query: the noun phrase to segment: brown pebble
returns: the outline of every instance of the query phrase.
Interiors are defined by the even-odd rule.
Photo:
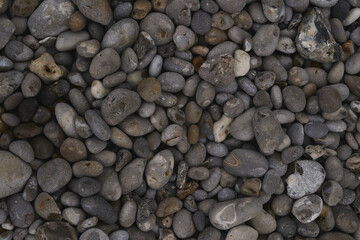
[[[131,15],[134,19],[138,20],[142,19],[148,14],[152,7],[152,4],[147,0],[138,0],[134,3],[133,10]]]
[[[240,192],[245,195],[248,196],[255,197],[259,196],[262,184],[260,179],[258,178],[251,178],[249,179],[248,179],[241,185]]]
[[[153,9],[159,12],[164,12],[168,2],[168,0],[152,0],[152,5]]]
[[[344,43],[343,42],[342,48],[345,55],[346,60],[348,58],[355,53],[355,46],[352,40],[349,40]]]
[[[205,40],[208,44],[212,45],[216,45],[227,40],[227,35],[225,31],[217,29],[218,28],[211,28],[205,35]]]
[[[157,100],[161,94],[161,85],[159,81],[155,78],[151,77],[147,78],[146,78],[137,85],[137,91],[142,98],[146,101],[149,102],[153,102]]]
[[[199,134],[199,129],[197,125],[194,124],[192,125],[188,128],[188,142],[191,144],[196,144],[198,142]]]
[[[186,198],[186,197],[194,192],[198,188],[199,184],[195,181],[190,181],[192,182],[188,182],[184,188],[180,189],[177,190],[177,197],[182,200],[182,199]]]
[[[199,45],[195,45],[197,46],[193,46],[191,49],[191,52],[196,55],[199,55],[203,57],[206,57],[207,53],[208,55],[209,50],[210,49],[204,46]]]
[[[201,56],[197,56],[193,58],[192,63],[194,66],[196,72],[198,72],[198,71],[201,66],[205,61],[205,59]]]
[[[316,84],[312,83],[308,83],[302,88],[304,92],[306,98],[308,98],[314,95],[315,94],[317,89]]]
[[[87,21],[86,19],[80,11],[77,11],[70,16],[69,21],[69,27],[73,32],[77,32],[82,30],[86,27]]]
[[[62,75],[63,73],[62,69],[57,65],[56,64],[53,58],[49,53],[45,52],[38,58],[32,61],[31,62],[29,67],[31,72],[35,73],[37,75],[43,80],[47,83],[58,80]]]

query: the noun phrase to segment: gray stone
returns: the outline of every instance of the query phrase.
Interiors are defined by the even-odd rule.
[[[215,227],[220,230],[227,230],[233,227],[241,224],[257,216],[262,210],[262,204],[260,200],[256,198],[247,197],[225,202],[217,203],[210,209],[209,216],[211,224]]]
[[[79,240],[109,240],[109,236],[103,231],[100,229],[96,228],[92,228],[87,230],[83,233],[81,235],[79,238]]]
[[[111,21],[113,17],[112,12],[112,10],[107,0],[93,0],[89,1],[85,0],[74,0],[73,2],[76,4],[82,14],[87,18],[95,22],[99,23],[103,25],[108,25]]]
[[[11,38],[11,37],[15,31],[16,27],[14,23],[8,19],[3,17],[0,20],[0,49],[4,48]]]
[[[70,190],[76,193],[82,197],[88,197],[93,195],[99,192],[101,188],[101,184],[99,182],[92,178],[86,177],[82,177],[79,179],[72,179],[69,184],[68,187]]]
[[[9,213],[9,216],[11,221],[14,226],[21,228],[26,228],[30,226],[34,220],[35,218],[35,212],[32,205],[28,202],[23,199],[21,194],[19,193],[8,198],[7,201],[7,205]]]
[[[249,226],[245,225],[239,225],[241,226],[237,226],[229,230],[229,231],[226,236],[225,240],[256,240],[258,239],[259,233],[253,228]]]
[[[60,158],[56,158],[46,162],[40,166],[37,172],[37,178],[39,186],[41,187],[43,191],[50,193],[56,192],[67,184],[71,180],[72,174],[72,170],[70,164],[65,160]]]
[[[104,141],[110,140],[111,136],[111,130],[109,126],[107,124],[95,110],[87,110],[84,115],[86,120],[95,136]]]
[[[172,39],[175,29],[175,27],[173,23],[170,19],[169,17],[162,13],[156,12],[154,12],[149,14],[141,21],[140,25],[140,29],[150,34],[156,45],[163,45],[170,42]]]
[[[266,25],[261,25],[261,26],[256,32],[256,33],[252,39],[253,41],[253,49],[256,55],[261,56],[270,56],[275,51],[278,44],[280,34],[280,30],[278,26],[273,24],[264,24]]]
[[[117,221],[118,215],[117,213],[111,205],[103,198],[99,196],[96,195],[84,198],[81,199],[81,206],[84,211],[89,214],[97,217],[102,221],[108,224],[113,224]]]
[[[7,71],[9,72],[0,73],[0,103],[2,103],[5,99],[7,97],[13,93],[13,92],[19,88],[21,84],[24,77],[23,73],[16,71]]]
[[[174,157],[170,150],[163,150],[155,155],[147,164],[145,172],[145,175],[148,186],[152,188],[157,190],[163,187],[169,180],[172,174],[174,167]]]
[[[0,151],[0,166],[1,164],[0,173],[0,198],[6,197],[18,192],[22,189],[31,175],[32,170],[30,166],[13,154],[9,152],[5,151]]]
[[[183,209],[176,213],[173,219],[173,229],[176,236],[183,239],[184,238],[188,238],[192,236],[196,231],[191,212],[185,209]]]
[[[255,111],[252,121],[252,125],[254,130],[255,136],[257,142],[261,152],[267,155],[272,154],[277,147],[281,144],[284,138],[284,134],[280,124],[275,118],[271,110],[267,107],[260,107]]]
[[[234,60],[232,56],[227,54],[222,54],[209,59],[202,64],[198,72],[201,78],[215,86],[223,87],[228,85],[230,83],[235,79],[234,66]]]
[[[34,151],[30,144],[27,141],[23,140],[19,140],[15,141],[14,140],[11,144],[10,142],[9,149],[10,151],[15,154],[19,157],[26,162],[30,163],[31,162],[34,160]]]
[[[57,103],[55,106],[55,117],[61,128],[67,136],[75,138],[79,138],[75,128],[75,119],[77,115],[77,114],[73,108],[69,105],[65,103]]]
[[[292,208],[292,213],[300,222],[305,224],[314,221],[320,214],[322,210],[323,206],[323,202],[321,198],[319,196],[315,195],[310,195],[301,198],[295,201]]]
[[[119,178],[120,182],[123,192],[123,194],[126,194],[138,188],[142,184],[143,180],[143,175],[145,168],[145,166],[144,159],[138,158],[133,160],[122,169],[119,174]]]
[[[31,48],[30,48],[23,43],[19,41],[16,40],[12,40],[8,42],[4,49],[4,51],[7,57],[14,61],[27,61],[33,58],[34,54]]]
[[[121,61],[119,54],[112,48],[105,48],[96,55],[93,59],[90,65],[89,70],[91,76],[95,79],[101,79],[108,75],[113,73],[117,71],[120,67]]]
[[[231,174],[235,176],[248,177],[260,177],[264,175],[268,168],[268,163],[265,157],[259,153],[251,150],[245,149],[235,149],[224,159],[223,166],[226,171]]]
[[[118,124],[124,120],[128,116],[137,111],[141,104],[141,100],[139,95],[135,92],[123,88],[119,88],[112,91],[108,95],[103,101],[101,107],[101,114],[104,119],[109,125],[113,126]]]
[[[134,20],[129,18],[125,18],[116,23],[110,27],[110,29],[106,32],[101,44],[103,49],[104,48],[113,48],[119,53],[121,53],[125,48],[130,47],[134,43],[138,36],[139,32],[139,27],[138,23]]]
[[[77,235],[75,230],[70,224],[63,222],[46,222],[46,223],[37,228],[36,233],[35,235],[36,239],[47,239],[45,240],[54,239],[61,239],[78,240]]]
[[[37,38],[41,39],[52,36],[57,36],[62,32],[68,29],[68,21],[70,17],[75,11],[75,5],[69,0],[58,0],[60,1],[52,0],[45,0],[39,5],[31,15],[28,20],[28,27],[32,35]]]
[[[318,162],[310,160],[303,160],[295,162],[295,173],[291,174],[286,180],[287,184],[287,189],[288,195],[292,198],[297,199],[309,194],[315,193],[324,181],[325,179],[325,170]]]

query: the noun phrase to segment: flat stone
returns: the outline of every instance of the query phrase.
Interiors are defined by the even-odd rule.
[[[257,216],[262,210],[262,203],[258,198],[246,197],[230,201],[217,203],[213,205],[213,206],[210,210],[209,215],[210,221],[213,226],[220,230],[227,230],[231,228],[241,224]]]
[[[263,155],[258,152],[252,150],[244,149],[235,149],[225,158],[223,162],[223,166],[226,171],[232,175],[236,176],[247,177],[260,177],[264,175],[268,168],[268,163],[266,159]]]

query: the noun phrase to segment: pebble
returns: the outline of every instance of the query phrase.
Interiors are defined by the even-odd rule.
[[[260,177],[264,175],[268,168],[268,164],[266,158],[259,153],[251,150],[243,149],[235,149],[225,158],[223,164],[224,169],[229,173],[235,176],[250,177]]]
[[[99,196],[95,195],[94,196],[86,197],[81,199],[81,206],[84,211],[89,214],[97,217],[102,221],[108,224],[114,224],[117,220],[118,217],[116,212],[112,206],[103,198]]]
[[[148,186],[152,188],[153,189],[159,189],[165,185],[169,180],[172,174],[174,167],[174,158],[172,153],[168,150],[163,150],[154,156],[148,163],[146,167],[145,174],[146,179]]]
[[[97,228],[92,228],[87,230],[84,233],[83,232],[79,238],[79,240],[87,240],[94,239],[104,240],[108,240],[110,239],[108,235],[103,231]]]
[[[284,138],[284,134],[281,128],[280,124],[275,118],[273,114],[269,108],[265,107],[260,107],[262,108],[257,109],[253,116],[252,123],[255,135],[256,140],[262,153],[269,155],[273,153],[276,147],[278,147]]]
[[[213,226],[220,230],[227,230],[233,227],[241,224],[255,217],[260,213],[262,209],[262,205],[260,199],[247,197],[229,201],[216,203],[211,209],[209,213],[210,222],[211,222]]]
[[[1,34],[0,43],[0,49],[3,49],[9,41],[14,32],[15,32],[16,28],[15,24],[13,22],[6,18],[1,18],[0,21],[0,30]]]
[[[156,211],[156,215],[159,217],[165,217],[173,214],[181,210],[183,205],[182,201],[175,197],[169,197],[160,202]]]
[[[232,56],[231,55],[227,55],[223,54],[225,55],[220,55],[210,59],[204,62],[201,66],[198,72],[199,72],[199,76],[204,80],[215,86],[223,87],[229,84],[235,78],[234,69],[234,60]]]
[[[252,40],[253,40],[253,49],[256,55],[261,56],[270,56],[275,51],[279,41],[280,30],[278,26],[273,24],[265,24],[267,25],[262,25],[257,31]]]
[[[295,172],[289,176],[286,180],[287,184],[288,184],[287,189],[288,195],[292,198],[297,199],[309,194],[315,193],[324,181],[325,177],[325,171],[323,167],[317,162],[309,160],[300,160],[295,163]]]
[[[125,49],[125,48],[130,47],[134,43],[138,36],[139,32],[139,27],[138,23],[134,20],[129,18],[125,18],[117,22],[111,26],[104,36],[101,44],[102,48],[113,48],[119,53]]]
[[[35,10],[31,15],[28,20],[28,27],[30,31],[33,36],[39,39],[43,39],[47,37],[56,36],[62,32],[68,29],[68,21],[70,17],[75,11],[75,6],[72,1],[66,0],[54,1],[56,0],[46,0],[41,3]]]
[[[304,197],[303,197],[295,201],[293,206],[292,208],[292,212],[293,214],[300,222],[305,224],[314,221],[320,214],[322,210],[323,205],[323,201],[322,200],[319,196],[315,195],[309,195]]]
[[[9,196],[18,192],[22,189],[31,175],[31,169],[29,165],[13,154],[9,152],[5,151],[0,151],[1,172],[0,177],[1,182],[0,187],[1,192],[0,197],[3,198]]]
[[[101,105],[101,114],[104,119],[109,125],[113,126],[118,124],[124,120],[128,116],[137,111],[140,106],[141,102],[140,96],[136,92],[129,90],[120,88],[122,89],[116,89],[110,92],[104,100]]]
[[[182,25],[181,25],[176,28],[173,36],[173,40],[176,46],[178,51],[185,51],[189,49],[194,45],[196,40],[196,36],[194,32],[190,29]]]
[[[244,51],[240,50],[236,50],[234,56],[234,68],[235,76],[237,77],[241,76],[245,76],[250,69],[250,55]]]
[[[326,113],[333,113],[340,109],[341,105],[341,98],[339,93],[333,88],[326,86],[328,87],[324,87],[318,90],[317,93],[319,100],[319,105],[321,110]]]
[[[41,165],[37,172],[37,177],[38,183],[42,190],[47,192],[52,193],[57,191],[63,187],[70,181],[72,176],[72,172],[71,167],[69,163],[63,159],[59,158],[54,159],[50,160],[45,163]]]
[[[134,190],[139,187],[142,184],[143,180],[143,175],[145,168],[145,166],[144,159],[139,158],[133,160],[128,164],[120,171],[119,176],[120,184],[124,195]]]
[[[182,209],[174,215],[173,222],[173,230],[177,237],[182,238],[188,238],[192,236],[196,231],[191,212],[187,211],[189,210]]]
[[[47,220],[59,221],[62,219],[61,212],[60,208],[57,205],[53,197],[47,193],[43,192],[39,194],[35,200],[34,205],[35,210],[38,215],[43,218]]]
[[[175,27],[173,23],[170,19],[169,17],[162,13],[155,12],[149,14],[141,21],[140,25],[140,29],[150,34],[151,37],[154,41],[156,45],[163,45],[170,42],[172,39],[175,29]]]
[[[14,225],[15,226],[21,228],[25,228],[29,227],[32,222],[34,221],[35,217],[35,212],[32,205],[28,202],[24,200],[23,199],[20,193],[19,194],[13,195],[7,199],[7,203],[9,214],[11,221]]]
[[[77,236],[75,229],[69,224],[65,222],[46,222],[38,228],[37,228],[35,236],[38,239],[47,239],[60,238],[74,240],[78,239]]]
[[[56,81],[62,76],[63,72],[61,68],[56,64],[53,58],[50,54],[45,52],[39,57],[31,62],[29,67],[31,72],[35,73],[37,75],[43,80],[47,83],[51,82]]]
[[[196,33],[200,35],[204,35],[210,30],[211,26],[211,18],[209,14],[207,12],[203,11],[199,10],[201,11],[196,11],[193,15],[191,19],[191,29]]]
[[[321,11],[317,8],[313,8],[312,10],[305,14],[301,23],[298,29],[295,42],[298,51],[304,58],[309,59],[320,62],[335,62],[340,59],[341,49],[339,44],[337,44],[326,25],[324,17]]]
[[[253,228],[249,226],[245,225],[241,225],[234,227],[231,229],[229,231],[226,236],[225,240],[257,240],[259,235],[259,233]]]
[[[87,5],[88,3],[87,1],[81,0],[75,0],[74,3],[78,8],[81,13],[87,18],[95,22],[99,23],[103,25],[108,25],[111,21],[113,17],[112,13],[112,9],[110,8],[109,3],[105,0],[96,0],[91,2],[91,6]]]

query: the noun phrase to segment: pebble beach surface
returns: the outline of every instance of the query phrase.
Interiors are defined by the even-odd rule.
[[[0,240],[218,240],[360,240],[360,20],[360,0],[30,0],[0,0]]]

